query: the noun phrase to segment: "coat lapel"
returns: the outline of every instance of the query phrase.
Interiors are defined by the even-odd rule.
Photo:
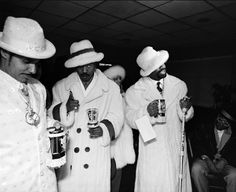
[[[210,144],[210,147],[213,153],[216,153],[217,151],[217,144],[215,136],[215,132],[214,125],[213,123],[209,123],[205,128],[204,126],[206,133],[206,139],[208,139]]]
[[[166,107],[167,109],[174,100],[174,99],[172,96],[172,90],[174,85],[169,78],[169,75],[167,75],[164,80],[164,84],[163,97],[157,89],[155,85],[150,79],[149,77],[144,77],[139,80],[135,85],[135,89],[139,90],[143,90],[143,97],[146,101],[148,103],[154,100],[159,99],[165,99]]]
[[[227,142],[230,138],[232,133],[230,129],[229,130],[225,130],[222,136],[221,140],[219,144],[218,151],[221,151]]]
[[[96,71],[97,76],[97,80],[90,91],[87,96],[84,96],[82,89],[83,89],[82,86],[83,86],[79,81],[79,77],[77,73],[75,72],[71,74],[66,83],[66,90],[68,90],[68,98],[69,96],[70,91],[72,91],[74,98],[74,99],[79,100],[80,104],[90,102],[97,98],[102,96],[104,91],[108,91],[108,85],[104,78],[107,78],[103,74],[98,68]]]
[[[101,71],[97,69],[96,72],[97,76],[97,80],[93,86],[93,87],[90,91],[85,100],[86,103],[88,103],[100,97],[105,93],[103,92],[107,92],[108,90],[108,84],[105,76]]]
[[[166,101],[166,106],[167,110],[168,108],[175,99],[175,97],[173,97],[173,87],[174,85],[172,81],[171,83],[171,81],[168,74],[167,75],[164,80],[164,90],[163,95]]]
[[[140,88],[143,88],[145,90],[144,93],[144,98],[146,98],[146,100],[151,101],[155,100],[156,99],[161,99],[162,97],[160,93],[157,89],[155,85],[150,79],[151,78],[145,77],[144,76],[142,84],[139,85],[141,85]]]

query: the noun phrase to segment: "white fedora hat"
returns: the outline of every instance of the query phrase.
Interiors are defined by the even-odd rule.
[[[140,71],[140,75],[143,76],[147,76],[155,70],[159,68],[162,65],[168,60],[169,56],[168,52],[164,50],[157,51],[152,48],[153,47],[147,46],[142,51],[138,56],[136,60],[137,63],[141,69]]]
[[[104,57],[104,54],[95,52],[93,46],[89,40],[81,40],[83,41],[73,43],[70,48],[70,57],[65,63],[65,67],[70,68],[86,65],[90,63],[97,62],[101,61]]]
[[[126,72],[124,68],[123,67],[119,65],[114,65],[116,66],[113,66],[105,70],[104,73],[109,79],[112,79],[118,76],[120,76],[122,81],[125,79]]]
[[[27,18],[17,18],[9,16],[6,20],[4,25],[3,32],[0,32],[0,47],[10,52],[23,56],[31,58],[40,59],[45,59],[50,57],[54,55],[56,51],[56,50],[53,44],[46,39],[45,39],[44,35],[43,30],[39,24],[34,20]]]

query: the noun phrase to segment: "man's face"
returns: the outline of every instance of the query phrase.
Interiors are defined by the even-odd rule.
[[[36,66],[39,62],[39,60],[37,59],[33,59],[22,56],[17,55],[9,53],[5,53],[7,60],[8,61],[3,64],[2,63],[1,69],[8,74],[14,78],[18,81],[22,83],[27,83],[32,74],[35,74],[36,72]]]
[[[88,82],[93,78],[95,70],[96,70],[96,63],[92,63],[82,66],[77,67],[76,70],[82,82]]]
[[[229,128],[230,127],[230,123],[228,121],[223,115],[219,114],[216,119],[216,121],[215,125],[217,130],[224,130]]]
[[[121,85],[122,81],[122,80],[121,76],[117,76],[112,79],[119,87]]]
[[[166,65],[164,64],[162,65],[157,69],[150,74],[149,76],[151,79],[159,81],[161,79],[166,77]]]

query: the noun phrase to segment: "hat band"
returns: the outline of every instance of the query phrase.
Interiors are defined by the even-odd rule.
[[[236,121],[236,119],[235,119],[228,113],[224,110],[221,111],[221,112],[224,116],[232,121]]]
[[[76,56],[86,53],[90,52],[94,52],[94,48],[86,48],[88,49],[84,49],[73,53],[69,56],[69,60],[70,59]]]

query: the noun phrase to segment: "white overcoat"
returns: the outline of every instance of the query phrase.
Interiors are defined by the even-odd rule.
[[[127,90],[126,95],[127,108],[126,115],[128,122],[133,129],[138,129],[134,121],[146,115],[147,115],[151,123],[152,121],[147,111],[147,106],[152,100],[164,98],[166,103],[166,124],[154,124],[152,126],[156,134],[156,138],[148,142],[144,143],[141,137],[139,137],[139,153],[137,167],[136,171],[135,192],[177,192],[178,187],[179,167],[180,163],[181,129],[181,119],[183,116],[179,104],[179,100],[187,94],[187,87],[185,83],[179,79],[168,74],[164,80],[164,89],[163,98],[156,88],[156,86],[149,77],[144,77],[140,79],[132,86]],[[183,184],[183,192],[190,192],[192,191],[187,157],[185,149]],[[193,109],[191,106],[186,116],[187,120],[193,116]]]
[[[46,102],[46,92],[44,86],[38,81],[34,79],[31,79],[27,86],[29,90],[30,101],[34,111],[38,113],[40,117],[40,122],[37,126],[33,126],[26,123],[25,119],[26,111],[26,104],[18,90],[19,90],[20,83],[7,74],[0,70],[0,192],[56,192],[57,190],[56,175],[55,177],[54,169],[50,169],[47,165],[51,159],[50,144],[46,128],[53,125],[54,121],[47,119],[45,106]]]
[[[126,120],[125,120],[122,128],[119,135],[111,144],[111,157],[115,159],[117,169],[121,169],[122,168],[128,164],[133,164],[135,161],[135,154],[133,141],[133,137],[132,128],[127,124]],[[124,97],[124,94],[123,97],[123,101],[124,111],[126,106],[126,105]]]
[[[66,108],[66,103],[69,97],[70,90],[73,94],[74,99],[79,100],[80,105],[78,112],[74,112],[74,120],[72,125],[69,129],[69,143],[67,147],[67,162],[65,166],[59,169],[58,179],[59,191],[62,192],[76,192],[80,191],[85,192],[110,192],[110,145],[111,139],[107,128],[102,122],[100,125],[103,130],[103,136],[96,139],[90,139],[87,126],[88,120],[86,109],[90,108],[98,108],[98,120],[101,121],[105,119],[109,120],[114,127],[115,137],[117,137],[123,124],[124,116],[122,101],[122,97],[118,86],[112,81],[107,78],[100,70],[96,69],[95,75],[96,79],[89,84],[93,87],[88,87],[90,90],[86,96],[83,94],[83,86],[80,82],[78,74],[75,72],[56,83],[56,84],[53,88],[53,103],[49,111],[50,115],[54,107],[60,103],[62,103],[60,107],[60,117],[65,116]]]

